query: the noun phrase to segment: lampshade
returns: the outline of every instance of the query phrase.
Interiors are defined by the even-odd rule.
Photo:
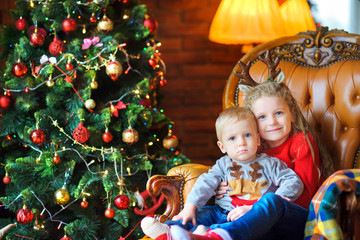
[[[316,25],[311,15],[310,9],[308,4],[306,0],[286,0],[280,7],[281,14],[284,21],[285,26],[287,35],[294,35],[298,33],[303,31],[314,30],[316,29]]]
[[[299,31],[314,30],[315,26],[314,22],[311,17],[310,10],[307,4],[306,0],[281,0],[281,8],[277,0],[222,0],[218,8],[210,27],[209,38],[211,41],[224,44],[248,44],[265,42],[277,38],[289,35],[293,35]]]

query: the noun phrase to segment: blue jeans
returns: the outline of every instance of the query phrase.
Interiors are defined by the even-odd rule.
[[[184,226],[182,223],[182,220],[172,221],[173,220],[167,221],[166,220],[165,224],[170,225],[177,225],[191,232],[195,230],[198,225],[203,225],[207,227],[209,227],[213,225],[214,224],[227,223],[227,215],[229,211],[223,209],[217,205],[213,205],[215,206],[205,206],[196,211],[196,219],[197,225],[193,225],[191,222],[187,222]]]
[[[197,216],[197,224],[202,224],[212,229],[219,228],[225,229],[231,236],[235,240],[265,239],[267,240],[284,239],[299,240],[304,238],[304,230],[308,212],[308,210],[294,203],[286,201],[280,196],[273,193],[267,193],[253,205],[252,209],[243,216],[232,222],[227,222],[226,219],[225,210],[219,211],[214,207],[207,207],[201,208],[201,219],[198,220],[198,213]],[[181,222],[173,221],[190,231],[196,228],[190,222],[185,225],[181,225]],[[219,220],[217,223],[205,224],[215,220],[214,215]],[[168,221],[166,224],[175,224]]]

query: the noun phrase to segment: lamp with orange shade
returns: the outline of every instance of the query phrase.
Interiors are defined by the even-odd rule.
[[[306,0],[285,0],[280,6],[280,10],[284,23],[286,29],[287,35],[294,35],[302,31],[315,30],[316,26],[311,14],[310,10],[309,5]]]
[[[218,8],[210,27],[209,38],[211,41],[223,44],[254,44],[268,41],[277,38],[289,35],[293,35],[298,32],[310,30],[315,30],[315,24],[311,16],[309,7],[306,0],[222,0]]]

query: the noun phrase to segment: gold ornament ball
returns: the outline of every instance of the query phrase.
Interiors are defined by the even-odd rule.
[[[123,142],[124,142],[130,145],[133,144],[134,144],[139,141],[139,136],[138,132],[135,129],[129,128],[122,133],[122,138]]]
[[[85,101],[85,107],[89,109],[94,109],[96,106],[96,104],[94,100],[93,99],[89,99]]]
[[[120,75],[121,75],[123,70],[122,66],[119,62],[115,61],[110,61],[112,62],[108,62],[106,66],[106,72],[109,77],[114,81],[116,81]]]
[[[179,145],[179,141],[177,137],[173,135],[170,135],[166,137],[163,140],[163,147],[168,149],[175,148]]]
[[[114,27],[114,24],[112,20],[111,22],[111,20],[104,16],[102,20],[98,22],[97,29],[99,31],[106,33],[112,31]]]
[[[69,202],[70,198],[70,196],[67,190],[63,188],[59,189],[55,192],[55,200],[57,204],[62,205],[63,205]]]
[[[92,81],[90,84],[91,89],[97,89],[98,87],[98,83],[96,81]]]

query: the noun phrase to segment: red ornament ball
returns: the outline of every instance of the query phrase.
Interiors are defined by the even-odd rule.
[[[66,70],[69,71],[73,70],[73,64],[69,62],[68,62],[65,67]]]
[[[36,29],[35,30],[32,34],[31,34],[29,39],[30,41],[30,45],[32,45],[34,47],[39,47],[43,45],[45,41],[45,35],[41,32]]]
[[[146,98],[145,98],[139,102],[139,105],[144,106],[142,107],[149,108],[151,106],[151,102],[150,99]]]
[[[77,27],[77,25],[76,21],[72,18],[66,18],[62,23],[62,30],[67,34],[68,34],[75,31]]]
[[[26,29],[28,24],[26,20],[21,17],[16,21],[15,25],[16,27],[19,31],[22,31]]]
[[[92,15],[89,20],[91,24],[92,23],[96,23],[97,22],[97,18],[94,13],[93,15],[92,13]]]
[[[4,184],[8,184],[11,183],[11,178],[7,175],[6,174],[3,178],[3,182]]]
[[[113,217],[114,219],[115,214],[115,210],[111,208],[107,208],[109,209],[106,209],[104,214],[106,218],[112,219]]]
[[[88,207],[88,203],[85,198],[84,198],[82,202],[81,201],[80,205],[82,208],[87,208]]]
[[[166,86],[167,82],[167,80],[165,79],[161,79],[159,82],[160,86],[162,87]]]
[[[60,158],[58,154],[55,154],[54,158],[53,156],[53,162],[57,164],[59,163],[61,159]]]
[[[39,129],[37,129],[33,130],[30,134],[30,138],[31,142],[37,145],[38,145],[46,141],[45,132],[43,130]]]
[[[73,137],[76,141],[80,143],[84,143],[89,139],[90,135],[90,134],[87,128],[83,126],[82,122],[80,122],[77,127],[73,130]]]
[[[127,130],[123,131],[122,136],[122,138],[123,142],[124,142],[130,145],[137,143],[139,139],[139,135],[137,131],[136,130],[132,128],[128,128]]]
[[[33,214],[24,204],[24,207],[17,212],[17,221],[22,224],[26,224],[30,223],[33,219]]]
[[[106,72],[109,77],[114,81],[116,81],[121,74],[123,70],[122,66],[119,62],[115,61],[110,61],[106,66]]]
[[[114,203],[115,207],[119,209],[119,210],[123,210],[129,207],[130,203],[130,201],[128,197],[126,195],[122,194],[123,195],[119,195],[114,199]]]
[[[47,33],[45,29],[43,28],[37,27],[34,25],[33,25],[27,29],[27,34],[29,37],[36,31],[45,36],[46,38],[47,34]]]
[[[11,97],[7,95],[4,95],[0,97],[0,109],[7,110],[11,108],[13,104],[13,101]]]
[[[105,132],[102,137],[104,142],[108,143],[112,141],[113,137],[113,136],[110,132],[106,131]]]
[[[65,44],[63,42],[56,38],[55,37],[53,41],[49,46],[49,51],[52,56],[58,56],[62,54],[65,50]]]
[[[28,69],[27,68],[23,63],[19,62],[15,63],[12,67],[11,71],[14,76],[18,78],[23,78],[26,74]]]
[[[148,18],[144,20],[143,25],[146,27],[148,27],[150,32],[154,32],[156,29],[158,25],[157,21],[154,19],[150,17],[148,17]]]
[[[71,238],[66,236],[65,234],[60,240],[73,240]]]
[[[154,57],[153,57],[149,59],[148,62],[151,67],[155,69],[156,68],[158,67],[158,62],[159,62],[158,58]]]

